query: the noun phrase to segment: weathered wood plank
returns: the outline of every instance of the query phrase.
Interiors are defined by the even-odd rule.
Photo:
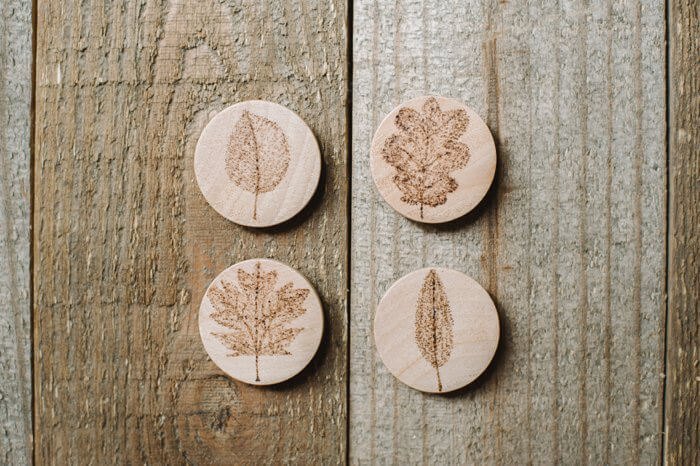
[[[8,0],[0,3],[0,277],[0,382],[0,464],[30,464],[32,457],[32,441],[30,303],[30,168],[30,124],[32,65],[32,2],[27,0]]]
[[[346,6],[342,0],[277,2],[164,1],[114,2],[64,0],[38,3],[35,220],[36,230],[35,292],[37,461],[41,463],[79,464],[211,464],[340,463],[345,457],[346,431],[346,193]],[[276,101],[299,113],[316,133],[323,152],[324,172],[318,193],[303,213],[285,225],[265,230],[242,229],[220,217],[206,203],[194,181],[193,156],[196,139],[209,118],[232,102],[256,98]],[[228,380],[208,359],[198,337],[197,311],[206,286],[222,269],[242,259],[268,256],[298,268],[315,285],[325,306],[327,330],[318,356],[301,375],[279,386],[258,389]]]
[[[350,463],[407,464],[421,461],[436,464],[620,463],[651,464],[659,461],[661,442],[661,385],[664,300],[665,148],[664,4],[651,0],[616,2],[471,0],[466,2],[402,0],[395,2],[360,0],[354,2],[354,32],[350,382]],[[439,94],[461,99],[483,116],[497,139],[499,163],[495,185],[480,207],[460,221],[437,227],[421,225],[402,218],[380,199],[369,173],[368,154],[372,134],[385,114],[404,100],[422,94]],[[492,367],[473,385],[453,396],[422,395],[394,380],[376,356],[371,331],[375,305],[392,282],[412,270],[429,265],[450,267],[466,272],[487,288],[497,303],[503,327],[502,342]]]
[[[700,464],[700,346],[700,320],[697,313],[700,308],[700,265],[698,256],[700,247],[700,146],[700,39],[697,34],[700,27],[700,4],[691,0],[674,0],[669,3],[669,85],[669,114],[670,118],[669,135],[669,236],[667,345],[666,349],[667,371],[664,424],[666,433],[665,462],[672,465]]]

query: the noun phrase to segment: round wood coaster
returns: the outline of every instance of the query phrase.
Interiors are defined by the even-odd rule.
[[[495,306],[488,293],[475,281],[463,273],[443,268],[425,268],[408,274],[393,284],[381,300],[377,308],[374,324],[374,336],[378,352],[383,362],[394,376],[407,385],[418,390],[433,393],[443,393],[459,389],[476,379],[487,368],[495,353],[499,339],[499,320]]]
[[[475,112],[465,105],[455,100],[442,97],[422,96],[402,104],[387,115],[375,133],[371,149],[371,168],[374,180],[382,196],[395,210],[412,220],[428,223],[442,223],[461,217],[474,208],[485,196],[494,178],[496,166],[496,150],[493,138],[487,126]]]
[[[200,306],[199,319],[200,336],[207,352],[216,365],[232,378],[249,384],[264,385],[279,383],[296,375],[311,361],[319,346],[323,331],[323,315],[321,302],[313,287],[300,273],[286,265],[270,259],[251,259],[233,265],[217,276],[207,289]]]
[[[264,227],[279,224],[293,217],[307,205],[318,185],[321,168],[320,149],[311,130],[297,114],[280,105],[264,101],[246,101],[228,107],[213,117],[202,132],[197,144],[195,154],[195,172],[198,184],[207,202],[221,215],[238,224],[255,227]]]

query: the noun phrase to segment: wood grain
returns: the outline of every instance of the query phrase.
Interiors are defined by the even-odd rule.
[[[700,330],[698,311],[700,307],[700,122],[700,69],[700,40],[697,33],[700,26],[700,11],[697,1],[674,0],[669,3],[669,117],[669,168],[668,303],[666,359],[665,422],[666,440],[664,454],[666,463],[672,465],[699,464],[700,460]]]
[[[30,130],[32,67],[32,2],[24,0],[8,0],[0,3],[0,378],[0,464],[30,464],[32,456],[31,360],[30,315]]]
[[[353,463],[508,464],[549,463],[580,464],[657,463],[661,453],[661,418],[665,243],[665,143],[664,4],[650,0],[618,2],[472,0],[467,2],[402,0],[391,2],[355,0],[353,8],[353,120],[349,462]],[[450,96],[470,106],[485,120],[497,141],[498,167],[494,185],[482,204],[462,220],[440,227],[415,224],[392,211],[373,186],[367,159],[371,138],[384,115],[404,100],[426,94]],[[492,365],[475,383],[448,397],[429,396],[410,389],[392,377],[376,356],[371,337],[371,324],[377,302],[392,282],[411,270],[426,266],[451,268],[467,273],[486,288],[496,302],[502,326],[501,344]]]
[[[36,370],[36,459],[38,464],[212,464],[339,463],[345,458],[346,430],[346,195],[346,90],[345,5],[343,1],[241,2],[165,0],[118,3],[77,0],[39,2],[37,26],[37,69],[34,309]],[[214,213],[198,190],[192,166],[196,141],[207,120],[231,103],[261,98],[285,105],[307,121],[318,138],[324,164],[319,191],[304,212],[284,225],[259,232],[237,226]],[[274,388],[257,388],[231,381],[207,357],[198,335],[197,311],[208,283],[225,267],[249,257],[273,257],[301,271],[317,289],[324,305],[327,327],[319,353],[302,375]]]

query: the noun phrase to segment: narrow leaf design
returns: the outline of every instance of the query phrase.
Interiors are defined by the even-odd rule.
[[[409,107],[401,108],[395,118],[395,125],[400,130],[385,140],[382,150],[382,155],[385,161],[396,169],[393,181],[402,194],[401,200],[407,204],[420,205],[420,216],[422,220],[424,206],[435,207],[446,203],[448,194],[455,191],[458,187],[456,180],[450,176],[451,172],[464,167],[468,163],[470,156],[468,147],[457,140],[466,132],[469,122],[466,112],[462,109],[442,112],[436,98],[430,97],[424,104],[420,113]]]
[[[253,219],[257,219],[257,202],[259,194],[270,192],[276,188],[285,175],[291,158],[286,136],[277,123],[248,111],[243,111],[242,115],[234,125],[228,142],[226,164],[227,173],[230,179],[243,190],[253,193],[255,197],[253,213]]]
[[[218,324],[229,329],[227,333],[213,333],[231,352],[228,356],[255,356],[256,381],[260,381],[259,374],[259,356],[268,356],[291,355],[287,347],[304,328],[288,328],[287,325],[307,311],[302,305],[310,293],[308,289],[294,289],[292,281],[275,290],[277,275],[276,271],[265,272],[258,261],[254,273],[247,273],[243,269],[238,270],[238,286],[223,280],[220,286],[212,286],[207,295],[215,311],[210,315]]]
[[[438,391],[442,392],[442,384],[439,369],[449,360],[453,346],[453,319],[447,297],[442,283],[436,271],[431,269],[425,278],[418,297],[415,320],[415,339],[422,356],[436,369]]]

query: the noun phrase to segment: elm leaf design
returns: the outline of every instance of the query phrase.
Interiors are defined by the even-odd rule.
[[[277,271],[265,272],[258,261],[252,274],[240,269],[238,271],[238,286],[222,279],[220,286],[214,286],[206,293],[214,309],[210,317],[220,325],[231,331],[224,333],[211,333],[232,352],[228,356],[255,356],[256,382],[260,382],[259,373],[259,356],[271,356],[290,355],[288,347],[303,328],[291,328],[286,326],[307,311],[303,306],[310,290],[294,288],[293,283],[289,282],[276,290]]]
[[[268,119],[245,110],[234,125],[228,141],[226,160],[226,168],[229,178],[242,189],[255,195],[253,214],[253,219],[257,219],[257,203],[259,195],[274,190],[279,184],[285,175],[291,158],[286,135],[278,124]]]
[[[431,269],[426,276],[420,291],[416,308],[415,323],[415,340],[422,356],[436,371],[438,391],[442,391],[442,382],[440,376],[439,368],[447,363],[450,357],[453,346],[453,320],[448,299],[441,281],[436,271]]]
[[[401,108],[395,118],[395,124],[399,131],[393,134],[384,141],[382,155],[385,161],[397,170],[392,180],[402,194],[401,201],[411,205],[420,205],[420,217],[422,220],[424,206],[434,207],[447,203],[447,195],[458,188],[458,184],[450,173],[465,166],[469,162],[470,154],[468,146],[458,140],[467,131],[469,120],[466,111],[462,109],[442,111],[435,97],[430,97],[425,102],[420,112],[408,107]]]

